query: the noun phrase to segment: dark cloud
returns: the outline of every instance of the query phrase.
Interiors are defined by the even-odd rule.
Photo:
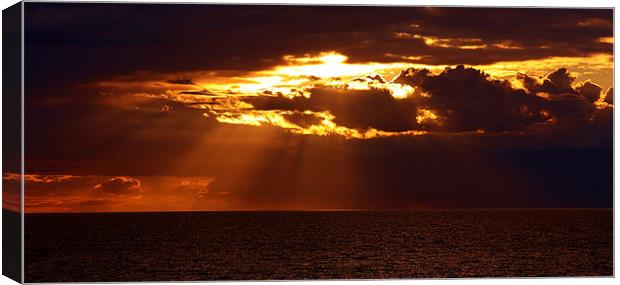
[[[312,89],[309,98],[301,97],[289,98],[281,96],[265,96],[251,97],[243,99],[259,110],[330,112],[335,117],[334,122],[342,126],[362,130],[372,128],[383,131],[393,131],[424,130],[442,132],[482,131],[491,132],[531,132],[546,126],[592,120],[597,109],[594,103],[599,97],[601,87],[588,81],[578,84],[573,89],[574,77],[564,68],[559,69],[542,78],[536,79],[520,73],[517,78],[522,81],[527,90],[515,89],[507,80],[495,80],[480,70],[458,66],[454,68],[447,68],[439,74],[435,75],[426,70],[407,69],[394,79],[395,83],[412,85],[416,90],[415,95],[404,99],[394,98],[388,90],[377,89],[367,90],[354,90],[324,87]],[[417,117],[424,110],[430,111],[437,117],[434,123],[422,124]],[[382,80],[382,78],[367,77],[353,80]]]
[[[535,93],[539,91],[541,86],[539,82],[544,80],[544,77],[542,76],[535,78],[523,73],[517,73],[516,75],[516,79],[522,82],[523,85],[526,90],[531,93]]]
[[[167,80],[166,82],[171,84],[186,85],[193,85],[195,84],[193,80],[194,79],[186,78],[181,78],[177,79]]]
[[[180,92],[180,94],[193,95],[202,96],[212,98],[225,98],[225,96],[223,96],[220,94],[215,93],[206,89],[202,89],[204,90],[196,91],[184,91]]]
[[[297,97],[290,99],[282,96],[274,97],[251,97],[244,100],[253,105],[256,110],[282,110],[302,112],[307,111],[321,112],[328,111],[336,117],[335,122],[340,125],[352,128],[361,129],[374,128],[387,131],[401,131],[416,128],[415,113],[415,102],[411,100],[398,101],[386,90],[351,90],[332,88],[316,88],[311,91],[311,98]]]
[[[118,177],[113,177],[106,181],[100,183],[94,186],[94,189],[100,193],[120,195],[139,195],[141,191],[141,184],[139,180],[131,177],[120,176]]]
[[[583,96],[587,98],[589,101],[594,102],[600,99],[600,94],[602,90],[600,86],[589,81],[585,81],[578,84],[575,89]]]
[[[432,12],[420,13],[416,19],[412,21],[415,25],[401,26],[395,25],[392,32],[407,33],[409,37],[396,38],[386,33],[377,36],[366,45],[353,48],[349,52],[355,55],[357,59],[370,60],[373,54],[385,54],[384,61],[393,60],[394,56],[413,56],[419,58],[412,61],[430,64],[484,64],[498,61],[532,59],[554,56],[581,56],[592,53],[600,52],[611,53],[611,44],[599,42],[599,38],[611,36],[611,14],[604,10],[581,10],[577,13],[568,9],[505,9],[437,8]],[[578,22],[593,19],[607,25],[579,25]],[[459,49],[458,45],[469,45],[476,44],[484,46],[476,49]],[[443,47],[426,43],[424,37],[440,41]],[[574,37],[586,37],[585,42],[574,43]],[[383,53],[372,52],[379,50]]]
[[[429,64],[484,64],[509,60],[539,59],[551,56],[584,56],[595,53],[612,53],[612,44],[599,41],[601,37],[613,37],[611,9],[456,8],[334,6],[204,5],[169,5],[29,3],[25,6],[26,58],[38,59],[26,62],[29,82],[53,83],[50,73],[63,78],[90,79],[108,75],[144,70],[159,72],[189,70],[233,70],[237,71],[260,70],[283,63],[282,56],[289,54],[300,55],[332,50],[347,54],[352,62],[405,60]],[[398,38],[394,33],[405,33],[444,40],[453,45],[479,43],[487,44],[486,48],[468,49],[427,45],[423,38]],[[322,20],[314,21],[318,14]],[[503,44],[514,48],[501,48]]]
[[[609,88],[605,96],[604,101],[610,104],[615,104],[613,103],[614,95],[614,90],[613,88]]]
[[[352,79],[352,81],[363,82],[373,82],[382,83],[386,83],[386,81],[382,76],[377,74],[378,75],[368,75],[364,77],[360,78],[356,78]]]
[[[410,68],[401,71],[399,75],[393,80],[394,83],[405,84],[413,86],[421,86],[424,81],[431,73],[428,69],[418,69]]]
[[[541,115],[542,100],[534,95],[518,90],[512,89],[508,82],[490,79],[488,75],[476,69],[459,66],[453,69],[447,69],[439,75],[427,77],[420,87],[431,95],[426,104],[432,109],[437,110],[448,119],[443,128],[454,131],[469,131],[481,129],[487,131],[520,131],[535,123],[545,121],[545,117]]]
[[[540,91],[552,93],[574,93],[572,86],[573,83],[576,78],[569,73],[566,68],[561,68],[547,75],[546,78],[549,80],[544,82],[542,88]],[[545,83],[546,84],[553,84],[549,87],[546,87]]]
[[[563,95],[570,96],[570,94],[577,95],[581,95],[591,99],[594,86],[589,86],[593,83],[588,84],[585,82],[579,84],[581,91],[575,90],[573,86],[576,78],[565,68],[560,68],[544,76],[541,76],[536,78],[522,73],[517,74],[517,79],[521,81],[526,90],[533,94],[536,94],[542,92],[553,95]],[[580,94],[582,90],[586,94]],[[593,99],[592,102],[597,100]]]
[[[296,113],[288,114],[283,115],[283,116],[286,120],[299,126],[303,128],[306,128],[311,126],[320,124],[320,123],[322,119],[312,114],[297,113],[296,111]]]

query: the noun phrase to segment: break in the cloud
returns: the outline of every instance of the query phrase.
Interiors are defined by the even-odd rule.
[[[141,184],[140,180],[131,177],[120,176],[114,177],[102,182],[95,185],[94,188],[96,190],[100,193],[108,194],[121,195],[140,195],[141,191]]]
[[[348,64],[346,56],[331,52],[300,58],[285,56],[288,65],[232,78],[227,82],[195,74],[198,89],[171,89],[167,85],[134,90],[124,95],[142,102],[144,106],[160,100],[183,104],[200,110],[206,116],[223,123],[255,126],[270,125],[279,127],[296,134],[327,135],[338,135],[348,138],[366,139],[387,136],[422,135],[431,133],[460,134],[534,133],[556,128],[570,128],[571,124],[607,124],[613,107],[605,101],[601,86],[588,80],[577,82],[577,77],[565,68],[559,68],[545,75],[535,76],[516,71],[510,76],[501,71],[492,76],[476,67],[446,67],[424,66],[403,69],[389,81],[378,72],[388,73],[396,68],[405,67],[406,63],[382,63]],[[100,87],[121,86],[117,81],[93,83]],[[141,83],[135,82],[137,89]]]

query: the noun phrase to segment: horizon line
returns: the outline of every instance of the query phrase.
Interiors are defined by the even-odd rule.
[[[161,213],[241,213],[294,212],[399,212],[441,211],[470,211],[483,210],[487,211],[516,210],[614,210],[614,206],[610,207],[477,207],[461,207],[421,208],[412,208],[408,209],[396,208],[381,209],[365,208],[355,208],[349,209],[345,208],[339,209],[248,209],[226,210],[148,210],[126,211],[50,211],[24,212],[25,215],[38,214],[116,214]],[[2,208],[3,212],[6,211],[21,215],[21,212],[17,212],[6,208]]]

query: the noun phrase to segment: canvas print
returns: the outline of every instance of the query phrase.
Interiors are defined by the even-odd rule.
[[[5,264],[4,273],[19,272],[25,282],[76,282],[447,278],[478,277],[564,277],[613,275],[613,9],[384,6],[77,3],[23,3],[23,47],[23,77],[23,93],[3,91],[4,121],[3,217],[18,222],[23,213],[23,236],[14,230],[13,241],[23,237],[23,256],[18,248],[4,260],[14,261],[14,272]],[[19,151],[23,151],[23,165],[19,164]],[[12,63],[19,73],[21,61]]]

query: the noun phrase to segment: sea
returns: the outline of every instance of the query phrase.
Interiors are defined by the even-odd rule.
[[[425,278],[613,276],[613,209],[465,209],[460,210],[358,211],[198,212],[25,214],[25,282],[168,281],[355,279],[402,279]]]

